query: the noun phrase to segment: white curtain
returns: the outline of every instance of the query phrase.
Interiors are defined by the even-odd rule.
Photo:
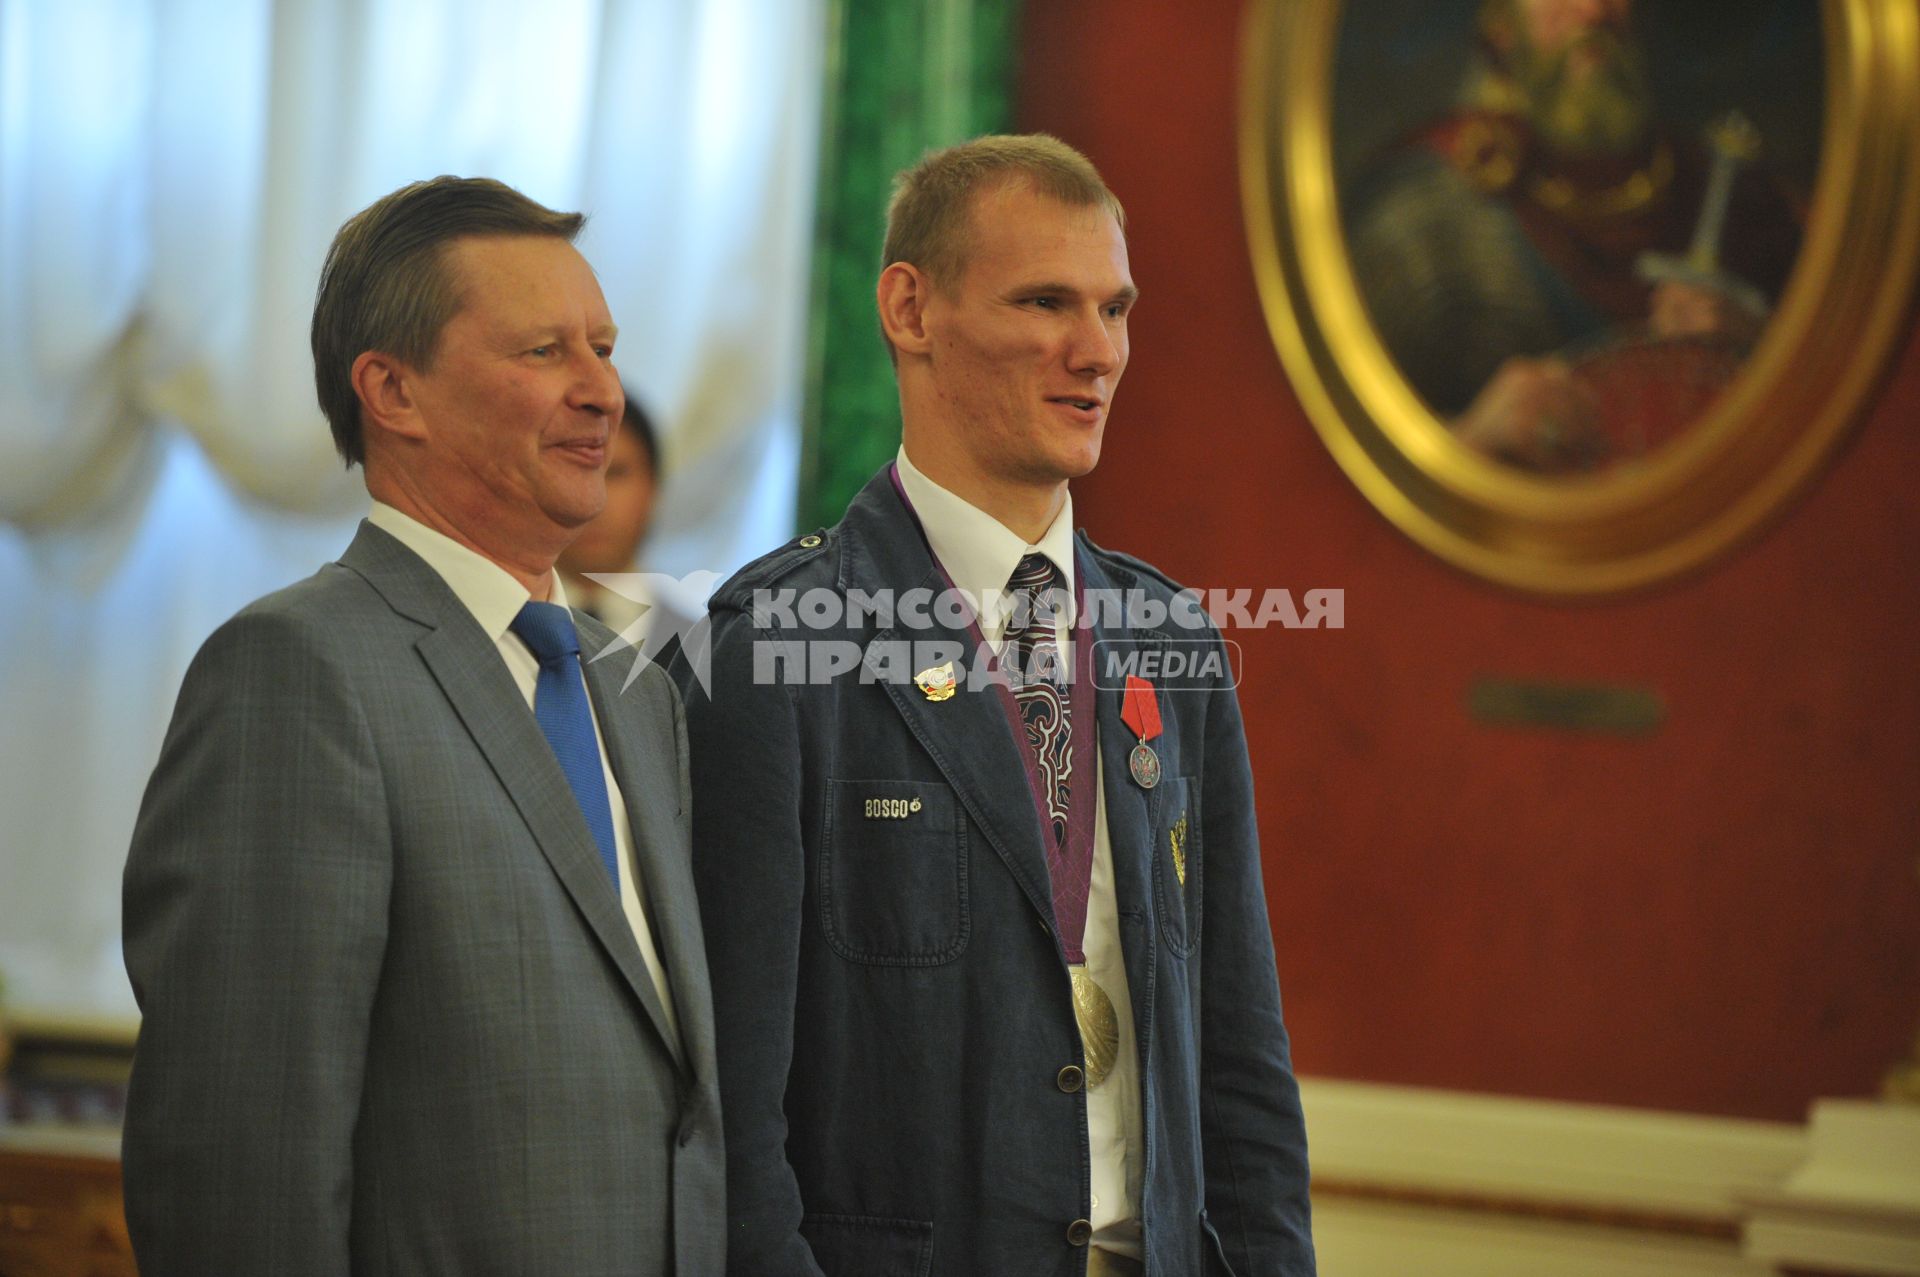
[[[727,571],[788,536],[793,512],[824,0],[0,0],[0,598],[0,970],[11,1005],[122,1014],[133,1008],[118,961],[118,880],[135,811],[186,662],[205,634],[251,598],[304,576],[342,549],[367,501],[357,472],[343,472],[315,402],[306,328],[320,262],[336,227],[353,212],[402,183],[442,173],[497,176],[546,204],[590,213],[581,243],[622,329],[615,362],[661,424],[667,476],[647,568],[672,575]]]

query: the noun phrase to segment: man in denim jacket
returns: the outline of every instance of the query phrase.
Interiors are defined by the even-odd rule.
[[[902,392],[903,447],[832,529],[804,537],[749,566],[714,597],[711,664],[682,660],[693,762],[695,864],[715,995],[729,1169],[729,1271],[738,1275],[1312,1274],[1305,1142],[1275,973],[1244,736],[1220,637],[1155,569],[1074,535],[1068,481],[1092,470],[1126,354],[1134,296],[1119,206],[1086,159],[1050,137],[982,138],[929,156],[898,181],[877,301]]]

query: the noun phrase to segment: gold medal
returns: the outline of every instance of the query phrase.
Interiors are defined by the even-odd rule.
[[[1083,1042],[1088,1088],[1096,1087],[1109,1073],[1117,1058],[1119,1047],[1119,1027],[1116,1011],[1108,995],[1081,964],[1069,968],[1076,1019]]]

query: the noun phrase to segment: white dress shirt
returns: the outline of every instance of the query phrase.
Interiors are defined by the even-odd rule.
[[[1115,1064],[1099,1085],[1087,1089],[1093,1242],[1105,1249],[1141,1258],[1139,1214],[1141,1122],[1138,1058],[1127,976],[1121,945],[1102,766],[1096,768],[1095,844],[1083,947],[1088,972],[1113,1001],[1119,1025],[1119,1046]],[[1061,573],[1069,595],[1076,582],[1071,493],[1038,544],[1029,544],[988,514],[936,484],[913,465],[903,445],[896,458],[898,474],[937,560],[957,587],[979,606],[982,636],[999,656],[1008,620],[1005,586],[1022,557],[1035,552],[1045,555]],[[1055,620],[1062,665],[1072,670],[1071,628],[1075,618],[1071,602]],[[1097,723],[1074,721],[1074,731],[1097,731]]]
[[[388,505],[374,501],[368,522],[398,539],[436,571],[493,642],[531,711],[540,667],[539,659],[509,627],[531,595],[514,577],[486,557]],[[634,858],[631,819],[607,757],[604,736],[589,699],[615,836],[619,898],[678,1047],[679,1029],[675,1005],[646,915],[644,890]],[[552,598],[543,601],[567,607],[566,591],[557,571],[552,574]]]

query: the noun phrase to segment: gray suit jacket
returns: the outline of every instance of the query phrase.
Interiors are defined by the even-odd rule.
[[[681,705],[666,677],[648,664],[624,692],[632,651],[586,664],[587,681],[632,822],[635,851],[682,1030],[673,1046],[642,957],[563,774],[494,644],[432,568],[385,533],[365,524],[339,564],[245,609],[210,638],[190,668],[137,824],[125,879],[125,960],[144,1014],[129,1097],[124,1151],[128,1219],[143,1274],[717,1274],[725,1267],[723,1158],[708,977],[688,858],[688,767]],[[584,655],[597,653],[611,636],[580,616]]]

